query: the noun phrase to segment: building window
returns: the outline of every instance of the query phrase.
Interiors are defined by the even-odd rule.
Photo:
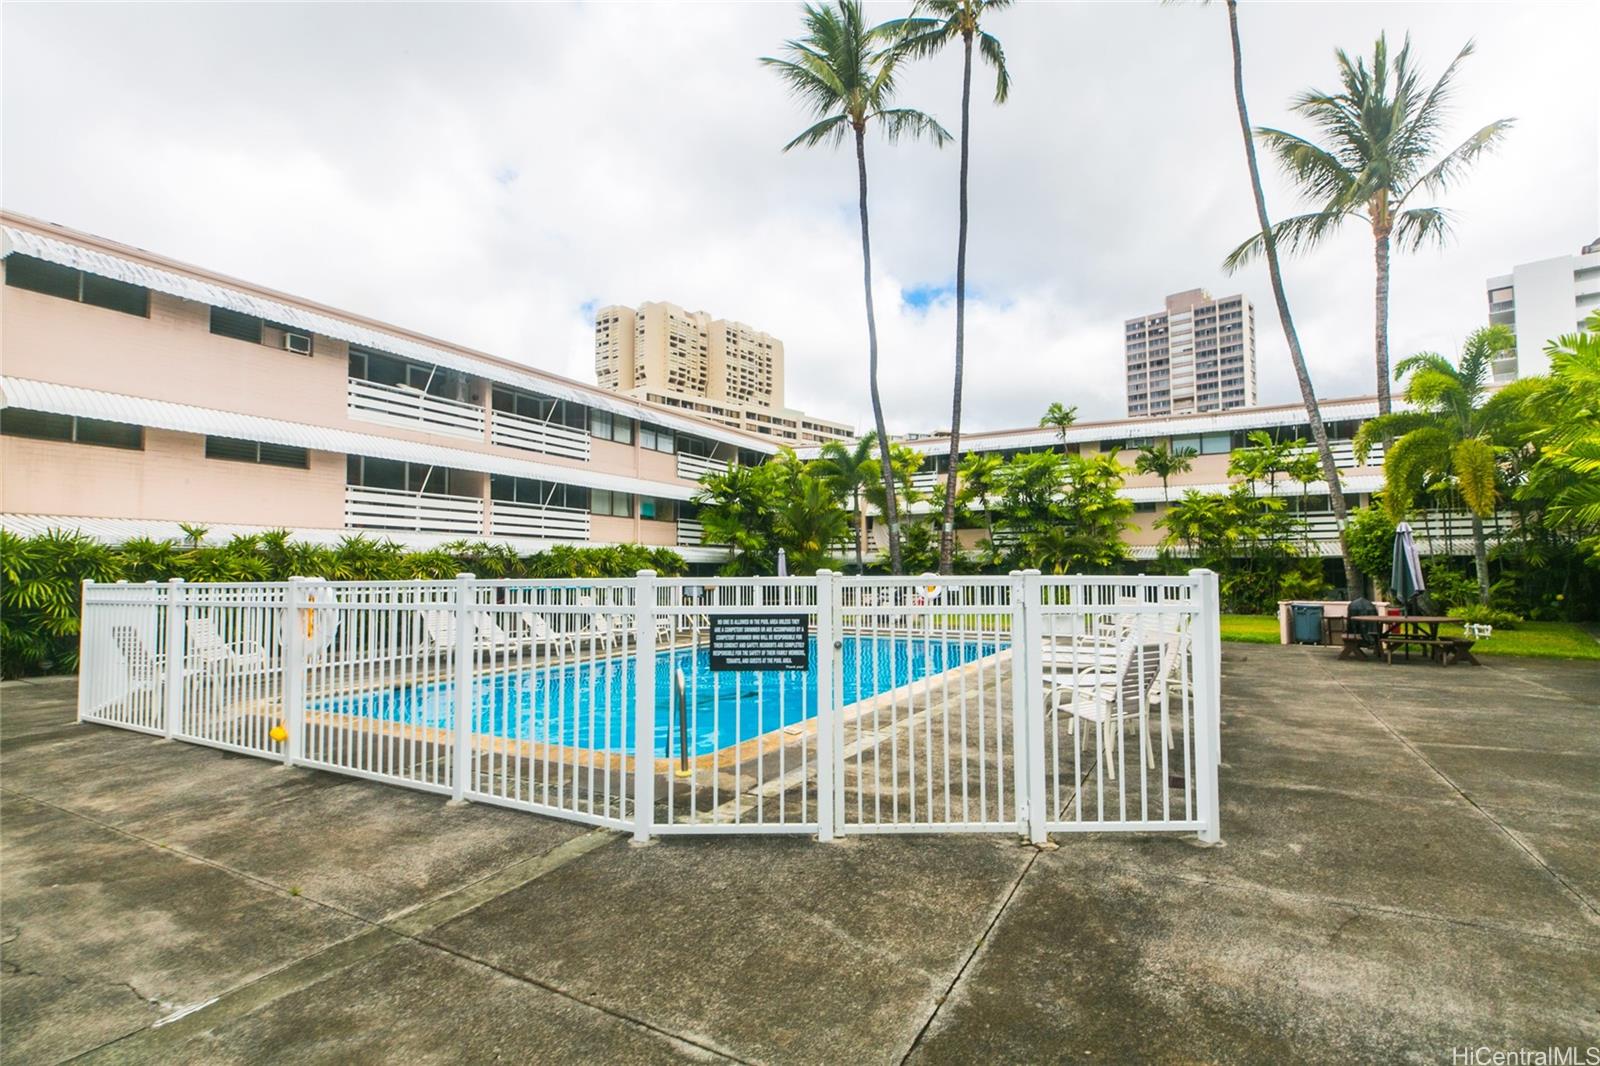
[[[547,481],[494,474],[490,478],[491,500],[535,506],[588,510],[590,506],[589,490],[583,487],[566,485]]]
[[[633,517],[633,495],[626,493],[596,489],[591,491],[591,510],[594,514],[621,517]]]
[[[641,423],[639,428],[640,434],[640,443],[643,448],[671,454],[675,452],[675,435],[673,430],[655,426],[645,423]]]
[[[602,411],[590,409],[590,431],[592,436],[601,439],[606,439],[625,444],[631,444],[633,440],[633,420],[626,417]]]
[[[143,317],[149,317],[149,294],[146,288],[20,254],[14,254],[6,258],[6,281],[7,285]]]
[[[137,450],[143,448],[142,427],[123,423],[13,408],[7,408],[0,416],[0,434]]]
[[[263,320],[257,317],[219,307],[212,306],[210,310],[210,333],[259,344],[262,340]]]
[[[645,496],[639,498],[640,519],[662,521],[673,521],[676,517],[676,501],[670,499]]]
[[[554,424],[582,430],[586,425],[589,417],[587,408],[579,404],[494,385],[491,395],[491,406],[495,411],[549,424]]]
[[[419,493],[451,495],[452,471],[441,467],[380,458],[351,455],[347,457],[347,485]],[[466,485],[458,485],[458,495],[465,494]]]
[[[205,444],[205,458],[245,462],[305,469],[309,468],[309,451],[304,448],[225,437],[207,436]]]

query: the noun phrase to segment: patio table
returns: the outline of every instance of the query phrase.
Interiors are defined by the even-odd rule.
[[[1392,664],[1395,648],[1402,648],[1408,660],[1411,646],[1420,647],[1426,650],[1431,658],[1437,655],[1442,666],[1463,662],[1480,665],[1470,651],[1474,641],[1463,638],[1439,638],[1438,633],[1439,625],[1463,622],[1460,618],[1446,616],[1394,615],[1352,616],[1351,622],[1379,623],[1385,628],[1378,638],[1379,648],[1385,655],[1386,661]],[[1366,658],[1358,647],[1353,648],[1347,641],[1342,657],[1353,657],[1349,654],[1353,649],[1355,657]]]

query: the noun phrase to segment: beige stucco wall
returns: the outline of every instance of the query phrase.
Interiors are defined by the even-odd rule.
[[[310,470],[205,458],[203,436],[146,429],[143,451],[0,435],[0,512],[62,515],[321,528],[343,527],[345,460],[341,454],[310,452]]]

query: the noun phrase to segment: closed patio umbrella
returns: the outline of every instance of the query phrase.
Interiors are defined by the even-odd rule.
[[[1395,598],[1408,606],[1417,594],[1425,589],[1425,583],[1414,537],[1408,523],[1402,522],[1397,525],[1393,545],[1390,586]]]
[[[786,550],[780,546],[777,555],[777,577],[788,577],[788,570]]]

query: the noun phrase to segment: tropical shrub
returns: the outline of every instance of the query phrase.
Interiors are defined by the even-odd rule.
[[[391,541],[351,535],[332,547],[294,540],[286,530],[238,536],[222,544],[204,544],[205,529],[187,528],[189,545],[139,538],[118,546],[105,545],[74,532],[52,531],[25,538],[0,530],[0,670],[8,677],[76,670],[82,582],[161,581],[176,577],[193,582],[279,581],[298,576],[343,580],[443,579],[470,572],[480,577],[621,578],[648,568],[663,576],[680,576],[688,572],[684,558],[672,549],[634,545],[590,546],[560,545],[524,558],[505,545],[460,541],[423,551],[409,551]]]
[[[1456,609],[1452,612],[1465,623],[1491,625],[1498,629],[1514,629],[1523,620],[1512,612],[1473,603]]]

